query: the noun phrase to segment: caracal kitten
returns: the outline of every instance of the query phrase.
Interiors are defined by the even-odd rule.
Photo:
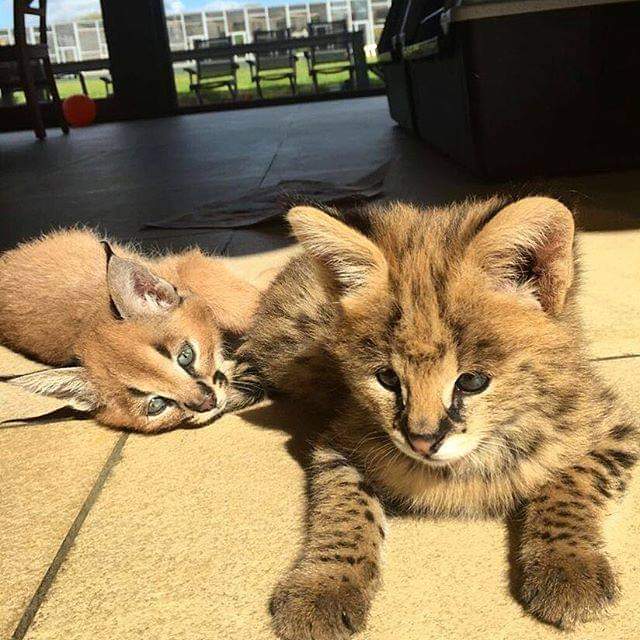
[[[210,257],[195,249],[179,254],[150,259],[125,246],[104,242],[90,230],[61,230],[16,247],[0,256],[0,341],[8,347],[55,368],[13,378],[10,382],[35,392],[64,400],[75,409],[93,414],[100,423],[145,432],[158,432],[182,425],[202,425],[221,413],[229,402],[231,363],[225,358],[225,335],[240,336],[246,329],[258,302],[258,291],[226,268],[223,259]]]

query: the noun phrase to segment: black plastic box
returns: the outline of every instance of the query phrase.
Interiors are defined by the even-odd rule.
[[[640,0],[535,0],[476,2],[441,2],[441,10],[434,12],[422,2],[425,10],[412,37],[403,43],[402,56],[407,70],[414,129],[427,142],[479,174],[491,178],[597,170],[640,164]],[[396,98],[390,90],[390,103]]]
[[[402,51],[404,40],[404,26],[407,8],[411,0],[394,0],[389,10],[377,49],[377,61],[384,77],[390,113],[392,118],[402,127],[408,130],[415,131],[416,127],[413,109],[413,101],[407,65],[402,58]]]

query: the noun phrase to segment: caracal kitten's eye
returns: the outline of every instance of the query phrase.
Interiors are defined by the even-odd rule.
[[[376,372],[376,377],[379,383],[385,388],[389,390],[394,392],[398,391],[400,386],[400,382],[398,377],[395,371],[391,368],[387,367],[381,369]]]
[[[488,375],[478,372],[474,372],[470,373],[462,373],[457,379],[455,385],[457,389],[467,394],[474,394],[482,392],[488,387],[490,380]]]
[[[193,347],[189,343],[185,343],[177,357],[177,361],[183,368],[190,366],[193,362],[195,357],[195,353]]]
[[[154,416],[158,415],[164,411],[168,407],[168,402],[165,398],[157,396],[150,399],[147,409],[147,416]]]

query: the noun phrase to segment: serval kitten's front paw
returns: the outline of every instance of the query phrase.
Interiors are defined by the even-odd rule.
[[[541,554],[523,563],[523,573],[522,598],[531,612],[543,621],[565,629],[571,629],[578,623],[598,618],[615,599],[619,590],[616,578],[608,560],[601,552],[585,550],[560,553],[548,549],[546,555]]]
[[[314,565],[298,565],[277,586],[270,602],[273,626],[277,635],[284,640],[345,640],[363,628],[370,603],[369,597],[355,582],[352,577],[333,568]]]

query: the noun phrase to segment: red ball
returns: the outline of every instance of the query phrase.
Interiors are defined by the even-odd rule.
[[[96,116],[96,104],[91,98],[83,94],[76,94],[68,97],[63,101],[62,106],[64,117],[71,126],[76,127],[82,127],[90,125],[94,120]]]

